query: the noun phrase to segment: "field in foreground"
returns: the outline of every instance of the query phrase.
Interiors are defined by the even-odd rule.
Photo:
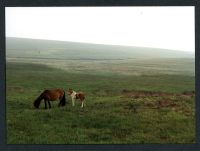
[[[50,67],[44,65],[12,62],[8,62],[6,68],[6,92],[7,140],[7,144],[111,144],[150,143],[195,143],[195,117],[194,76],[185,74],[169,74],[147,75],[139,75],[109,74],[102,75],[98,74],[92,74],[81,72],[74,73]],[[34,109],[32,105],[35,98],[45,89],[50,88],[61,88],[65,89],[72,88],[78,91],[80,90],[86,92],[86,96],[87,106],[83,109],[80,108],[80,102],[76,102],[76,106],[72,108],[70,99],[67,95],[68,104],[64,107],[60,108],[57,107],[58,102],[54,102],[51,110],[44,110],[43,102],[40,109]]]

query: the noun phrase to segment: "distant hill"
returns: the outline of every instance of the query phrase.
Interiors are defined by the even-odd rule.
[[[182,51],[169,50],[165,49],[151,48],[140,47],[124,46],[111,45],[93,44],[86,43],[70,42],[61,41],[45,40],[41,40],[21,38],[15,38],[7,37],[6,40],[6,57],[17,57],[46,58],[69,59],[117,59],[140,58],[193,58],[194,54]]]

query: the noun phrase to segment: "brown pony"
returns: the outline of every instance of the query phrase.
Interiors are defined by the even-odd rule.
[[[34,102],[35,103],[33,103],[36,108],[39,108],[39,106],[42,100],[44,99],[45,107],[46,110],[47,108],[47,101],[50,109],[51,107],[50,101],[54,101],[59,99],[60,101],[58,106],[65,106],[66,102],[65,94],[64,90],[60,89],[55,89],[53,90],[44,90],[41,94]]]
[[[69,89],[67,90],[68,94],[69,95],[70,95],[72,99],[72,106],[75,106],[75,100],[79,99],[81,102],[81,107],[83,108],[85,105],[85,94],[82,92],[78,92],[78,93],[72,90],[73,89]]]

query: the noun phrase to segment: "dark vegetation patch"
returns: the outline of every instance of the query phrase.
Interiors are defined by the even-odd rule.
[[[192,91],[185,91],[180,94],[175,93],[161,92],[145,91],[139,90],[141,91],[135,90],[131,90],[123,89],[122,92],[122,96],[127,97],[137,98],[146,97],[162,97],[177,96],[189,96],[193,97],[195,95],[195,91],[194,90]]]

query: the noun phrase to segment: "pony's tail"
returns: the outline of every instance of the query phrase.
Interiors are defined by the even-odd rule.
[[[64,94],[60,102],[61,104],[61,106],[65,106],[66,104],[65,91]]]
[[[39,108],[39,106],[43,98],[43,93],[33,102],[35,103],[33,103],[36,108]]]

